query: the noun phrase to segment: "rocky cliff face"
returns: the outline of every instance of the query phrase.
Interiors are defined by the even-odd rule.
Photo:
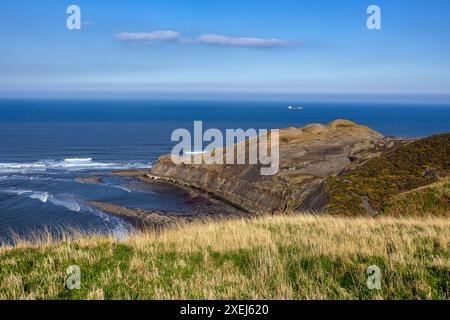
[[[279,148],[280,152],[280,170],[275,176],[261,176],[259,165],[212,165],[174,164],[168,155],[161,157],[146,178],[168,182],[186,187],[198,189],[252,214],[271,213],[278,213],[290,210],[313,210],[323,208],[327,201],[326,194],[321,193],[323,182],[327,177],[335,176],[360,164],[388,149],[392,148],[399,142],[394,140],[385,138],[379,133],[367,127],[345,120],[336,120],[326,125],[314,124],[301,128],[289,128],[280,130]]]

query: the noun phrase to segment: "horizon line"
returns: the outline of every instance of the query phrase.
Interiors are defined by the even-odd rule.
[[[81,91],[37,92],[33,91],[21,92],[12,92],[8,93],[0,91],[0,99],[23,100],[105,100],[187,100],[210,101],[253,101],[257,102],[270,101],[284,101],[325,102],[345,102],[390,103],[417,103],[450,104],[450,93],[399,93],[388,92],[384,93],[380,92],[245,92],[219,91],[215,92],[209,91],[174,91],[170,92],[166,91],[157,92],[141,91],[111,91],[107,90],[103,91]]]

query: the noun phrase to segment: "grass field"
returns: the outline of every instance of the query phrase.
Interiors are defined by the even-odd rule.
[[[158,233],[137,234],[122,242],[106,237],[84,237],[58,242],[46,237],[32,243],[20,242],[13,248],[0,248],[0,299],[450,299],[450,220],[445,218],[398,219],[394,218],[348,218],[342,217],[297,215],[266,217],[255,219],[192,224]],[[65,287],[66,269],[71,265],[78,265],[81,270],[81,289],[70,290]],[[371,265],[377,265],[381,270],[381,289],[368,290],[366,269]]]

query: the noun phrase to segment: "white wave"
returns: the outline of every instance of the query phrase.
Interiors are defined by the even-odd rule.
[[[40,172],[45,171],[45,164],[37,162],[35,163],[0,163],[0,172],[3,173],[19,173],[36,172]]]
[[[30,198],[39,200],[42,202],[47,202],[49,194],[46,192],[36,191],[21,189],[16,189],[10,188],[12,189],[6,189],[0,190],[0,192],[11,194],[20,195],[28,195]]]
[[[75,182],[81,184],[88,184],[98,186],[106,187],[110,188],[119,189],[125,191],[129,193],[132,193],[132,190],[128,188],[118,185],[109,184],[105,183],[95,183],[82,181],[78,180],[62,179],[55,179],[55,181],[60,181]]]
[[[69,159],[64,159],[64,162],[69,163],[81,163],[92,162],[93,159],[91,158],[67,158]]]
[[[19,195],[23,195],[27,196],[31,199],[38,200],[43,203],[49,202],[56,206],[60,206],[72,211],[76,212],[80,212],[81,208],[77,201],[69,197],[60,195],[56,196],[48,192],[28,190],[16,189],[4,189],[0,191],[1,192]]]
[[[0,190],[0,192],[11,194],[21,195],[26,193],[30,193],[34,192],[30,190],[14,189],[3,189],[5,190]]]
[[[123,190],[129,193],[131,193],[133,192],[129,189],[125,187],[121,186],[113,185],[109,185],[117,189]]]
[[[57,206],[61,206],[66,208],[69,210],[76,212],[80,212],[81,208],[77,201],[76,201],[72,199],[61,199],[55,198],[52,194],[49,200],[51,203]]]
[[[91,158],[69,158],[62,160],[44,160],[28,163],[0,163],[0,173],[5,174],[22,174],[46,172],[48,170],[61,170],[74,171],[97,170],[116,170],[139,169],[151,169],[151,163],[125,162],[105,162],[95,161]]]
[[[30,198],[35,199],[37,199],[44,203],[48,202],[49,194],[48,192],[33,192],[30,196]]]
[[[47,178],[41,177],[30,176],[24,175],[16,175],[12,174],[14,175],[2,176],[0,176],[0,181],[3,180],[26,180],[31,181],[35,180],[42,181],[48,181],[52,180],[52,178],[46,177]]]
[[[188,151],[183,153],[185,154],[183,155],[197,155],[204,154],[207,152],[203,151]]]
[[[84,206],[83,209],[84,210],[97,216],[101,218],[105,221],[113,225],[111,232],[114,237],[119,241],[123,241],[127,239],[129,234],[133,232],[134,228],[130,224],[119,218],[114,216],[109,215],[105,213],[98,209],[94,208],[90,206]]]
[[[91,213],[99,217],[113,226],[111,232],[115,238],[121,241],[126,239],[130,233],[134,231],[134,229],[130,224],[119,218],[114,216],[111,216],[103,212],[98,209],[94,208],[83,202],[79,202],[67,195],[54,195],[48,192],[17,189],[0,189],[0,192],[18,195],[24,195],[29,197],[29,198],[37,200],[43,203],[50,203],[56,206],[64,207],[71,211],[78,212],[82,211]]]

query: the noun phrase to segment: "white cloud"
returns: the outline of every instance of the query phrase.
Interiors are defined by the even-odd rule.
[[[145,33],[133,33],[123,32],[116,35],[117,38],[122,41],[144,41],[148,42],[155,41],[171,41],[176,40],[180,38],[180,34],[177,32],[168,30],[170,31],[156,31]]]
[[[267,48],[289,46],[297,44],[297,42],[288,41],[277,39],[269,39],[249,37],[235,37],[213,34],[204,34],[194,39],[182,37],[180,33],[168,30],[169,31],[156,31],[145,33],[133,33],[123,32],[116,35],[117,39],[123,41],[144,42],[167,41],[176,41],[181,44],[188,45],[198,45],[203,44],[223,46],[240,47],[263,48]]]
[[[198,43],[210,44],[214,45],[227,46],[246,47],[265,48],[273,47],[288,46],[293,44],[292,42],[276,39],[250,38],[252,37],[233,37],[221,35],[213,34],[205,34],[197,38]]]

